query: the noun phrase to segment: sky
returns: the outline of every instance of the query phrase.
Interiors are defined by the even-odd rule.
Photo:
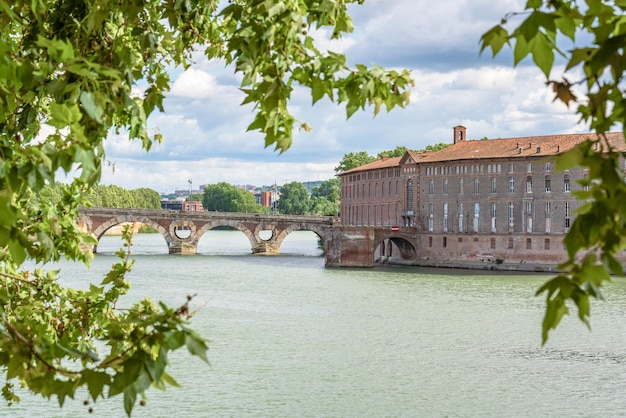
[[[345,109],[325,99],[312,106],[310,94],[304,89],[296,90],[289,108],[297,118],[311,125],[312,132],[295,131],[293,146],[281,155],[271,147],[265,148],[261,134],[245,131],[254,116],[251,106],[239,106],[244,97],[239,90],[239,77],[221,62],[209,62],[200,55],[188,71],[172,70],[172,87],[164,103],[165,113],[151,115],[150,126],[164,135],[165,141],[147,153],[141,149],[139,142],[131,142],[123,135],[111,135],[105,142],[107,163],[103,170],[102,182],[129,188],[148,187],[163,193],[189,189],[190,179],[193,188],[222,181],[237,185],[249,184],[259,186],[331,179],[336,175],[334,169],[346,153],[365,151],[372,155],[401,146],[416,149],[441,142],[452,142],[453,126],[465,125],[468,139],[518,137],[568,133],[587,132],[587,127],[579,123],[573,109],[554,101],[544,76],[529,59],[514,67],[509,49],[494,59],[489,50],[480,55],[480,36],[509,13],[522,10],[526,0],[366,0],[364,4],[349,7],[356,30],[339,41],[328,41],[323,31],[314,34],[323,48],[346,54],[349,64],[377,64],[389,69],[410,69],[415,82],[409,106],[373,115],[373,108],[367,108],[346,120]]]

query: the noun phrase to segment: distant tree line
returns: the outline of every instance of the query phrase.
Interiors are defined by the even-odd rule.
[[[344,172],[381,159],[385,156],[390,158],[403,156],[409,148],[402,146],[398,146],[394,149],[380,152],[375,156],[370,155],[366,151],[352,152],[344,155],[338,166],[334,168],[334,171],[338,173]],[[442,143],[444,142],[431,145],[427,145],[424,149],[416,150],[414,152],[437,151],[443,149],[451,145],[450,143]]]
[[[248,191],[237,187],[226,182],[221,182],[216,184],[212,184],[206,187],[202,196],[203,207],[209,211],[230,212],[257,213],[268,213],[269,209],[257,203],[254,195]]]
[[[340,204],[340,179],[334,178],[323,182],[318,186],[313,188],[311,195],[302,183],[294,181],[283,185],[280,189],[280,198],[278,201],[278,209],[280,213],[287,214],[330,216],[338,216]]]
[[[340,181],[337,177],[323,182],[309,193],[304,184],[296,181],[285,184],[279,188],[280,196],[276,208],[278,213],[285,214],[335,216],[339,215],[340,187]],[[270,209],[257,203],[253,194],[248,191],[225,182],[221,182],[206,187],[202,198],[203,206],[210,211],[261,213],[269,213]]]
[[[98,184],[89,189],[86,198],[87,202],[92,206],[99,207],[122,208],[151,209],[161,209],[160,197],[159,193],[154,190],[147,188],[140,188],[129,190],[119,186]],[[63,185],[59,183],[47,187],[43,193],[54,203],[61,202],[63,198]]]

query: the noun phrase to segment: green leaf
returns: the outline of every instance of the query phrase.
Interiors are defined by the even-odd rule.
[[[551,41],[545,35],[540,33],[531,42],[530,46],[534,62],[543,72],[547,79],[549,77],[554,60],[554,54]]]
[[[196,336],[190,333],[188,333],[185,338],[185,343],[188,350],[191,354],[199,357],[207,363],[209,362],[206,353],[208,349],[205,342],[202,338]]]
[[[93,400],[96,401],[98,397],[103,396],[104,387],[111,385],[111,377],[107,373],[103,372],[94,371],[89,369],[84,369],[82,373],[81,382],[82,385],[87,385],[88,390]]]
[[[100,107],[95,104],[93,93],[89,92],[83,91],[80,96],[80,100],[83,107],[89,116],[96,121],[102,125],[102,111]]]
[[[17,265],[21,265],[25,260],[27,255],[26,250],[19,241],[11,240],[9,243],[9,252],[13,260]]]
[[[60,129],[80,121],[81,117],[80,111],[77,105],[73,105],[69,106],[65,104],[60,104],[55,102],[50,104],[50,113],[51,119],[47,123],[52,126]]]
[[[124,399],[124,409],[127,414],[128,417],[130,417],[135,403],[136,401],[137,393],[134,387],[135,386],[130,386],[125,390],[123,395]]]

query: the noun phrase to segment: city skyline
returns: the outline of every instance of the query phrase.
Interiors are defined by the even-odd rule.
[[[253,116],[251,107],[239,106],[244,96],[239,90],[239,78],[220,62],[207,62],[200,54],[188,71],[172,70],[172,88],[164,103],[166,112],[150,118],[150,126],[164,135],[165,141],[146,154],[137,142],[131,143],[122,135],[112,135],[104,144],[109,163],[103,166],[102,184],[115,184],[128,188],[147,187],[160,191],[186,189],[189,177],[197,184],[209,184],[224,181],[234,184],[283,184],[292,181],[323,181],[335,176],[334,169],[346,153],[364,151],[372,155],[402,145],[414,150],[440,142],[452,142],[452,127],[460,124],[467,128],[468,138],[504,138],[588,131],[586,126],[580,125],[573,109],[553,100],[552,92],[545,84],[544,76],[526,59],[513,68],[511,53],[507,50],[498,59],[492,59],[489,51],[479,54],[479,37],[509,12],[522,11],[525,2],[516,0],[499,2],[454,0],[454,7],[434,0],[395,0],[393,4],[380,0],[369,0],[364,5],[350,7],[356,30],[339,42],[327,42],[323,30],[316,34],[321,46],[346,54],[349,63],[378,64],[388,68],[411,68],[416,84],[411,93],[411,104],[405,109],[394,109],[389,115],[383,111],[374,118],[372,109],[358,112],[346,122],[344,109],[324,99],[311,108],[311,95],[303,89],[296,89],[291,107],[296,117],[312,126],[312,132],[295,132],[293,147],[281,156],[271,148],[265,149],[261,135],[245,131]],[[555,71],[563,70],[558,62]]]

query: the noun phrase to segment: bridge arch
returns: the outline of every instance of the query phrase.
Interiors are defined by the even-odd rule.
[[[157,230],[165,240],[169,248],[173,240],[170,232],[154,220],[148,217],[131,215],[115,216],[111,218],[99,225],[96,229],[92,231],[93,234],[99,242],[101,238],[105,233],[106,231],[115,226],[125,223],[141,223],[149,226]],[[97,246],[92,250],[96,253]],[[89,230],[91,230],[91,226],[87,225]],[[90,224],[87,220],[86,224]]]
[[[217,227],[224,226],[230,227],[243,232],[248,239],[250,243],[252,249],[254,249],[257,243],[255,236],[255,233],[250,230],[246,225],[241,222],[237,220],[221,219],[217,219],[208,222],[202,226],[199,230],[195,231],[196,239],[196,245],[204,234],[209,231]]]
[[[413,260],[417,260],[418,255],[417,250],[417,246],[410,238],[401,236],[382,236],[377,239],[374,246],[375,253],[379,262],[389,262],[393,263],[395,261],[400,263]]]
[[[275,240],[277,248],[280,249],[285,238],[291,233],[295,231],[310,231],[315,233],[321,241],[325,243],[326,234],[326,230],[323,226],[312,225],[290,224],[279,233]],[[324,247],[324,253],[327,251]]]

